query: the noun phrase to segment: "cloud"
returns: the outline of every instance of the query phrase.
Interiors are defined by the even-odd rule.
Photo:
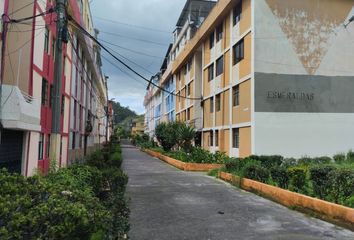
[[[184,5],[187,0],[113,0],[94,0],[91,6],[91,10],[93,17],[95,27],[102,31],[114,33],[125,36],[125,37],[112,36],[101,32],[99,38],[119,46],[121,48],[106,44],[105,45],[111,47],[119,53],[129,60],[123,58],[124,61],[148,79],[160,70],[161,65],[169,44],[172,40],[172,32]],[[103,69],[104,73],[110,77],[109,82],[109,90],[111,98],[115,98],[124,106],[128,106],[139,114],[144,112],[143,102],[147,83],[135,76],[131,78],[103,59],[104,64]],[[127,24],[113,23],[101,20],[95,17],[100,17]],[[130,49],[134,51],[160,57],[161,58],[141,55],[125,49]],[[116,60],[110,58],[111,61],[123,69],[124,67],[118,64]],[[128,25],[144,26],[148,29],[133,27]],[[146,41],[162,43],[165,45],[153,44]],[[168,32],[154,31],[149,29],[159,29]],[[128,38],[135,38],[143,40],[141,41],[133,40]],[[107,57],[109,55],[103,54]],[[132,77],[134,75],[129,73]],[[125,71],[129,72],[126,68]]]

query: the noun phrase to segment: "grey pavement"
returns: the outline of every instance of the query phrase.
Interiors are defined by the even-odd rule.
[[[242,190],[202,173],[183,172],[157,159],[153,158],[129,145],[123,145],[123,169],[129,176],[129,182],[127,188],[127,195],[130,199],[131,217],[131,230],[129,235],[132,240],[185,240],[244,240],[248,239],[275,240],[319,240],[336,239],[345,240],[354,239],[354,232],[342,228],[289,209],[273,202]]]

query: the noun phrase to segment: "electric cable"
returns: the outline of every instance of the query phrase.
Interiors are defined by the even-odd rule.
[[[68,16],[69,21],[73,24],[72,25],[75,27],[97,44],[103,49],[116,60],[122,64],[125,67],[138,76],[142,79],[153,85],[162,91],[181,98],[192,100],[201,100],[204,98],[190,98],[185,96],[179,95],[181,94],[176,94],[167,90],[156,84],[152,81],[146,78],[131,67],[119,58],[116,56],[110,51],[101,43],[93,36],[89,33],[69,15]]]

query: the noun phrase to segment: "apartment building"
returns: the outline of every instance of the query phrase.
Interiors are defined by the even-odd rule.
[[[353,25],[345,25],[353,14],[354,1],[350,0],[341,1],[329,0],[300,1],[284,0],[219,0],[190,40],[188,40],[171,63],[169,75],[176,77],[176,92],[183,96],[197,97],[200,90],[202,98],[202,114],[195,111],[188,99],[176,98],[176,119],[187,122],[191,119],[202,118],[202,146],[211,151],[221,151],[235,157],[243,157],[253,154],[279,154],[289,157],[332,155],[354,149],[353,124],[354,112],[352,94],[354,87],[354,62],[350,60],[353,49],[352,39]],[[187,86],[194,81],[197,86]]]
[[[4,41],[5,51],[3,64],[1,92],[1,123],[0,166],[23,174],[27,176],[33,175],[37,169],[45,173],[49,170],[50,160],[52,125],[54,72],[55,66],[55,54],[57,34],[55,12],[29,20],[24,24],[8,23]],[[105,106],[107,106],[107,93],[99,59],[99,49],[87,38],[73,28],[69,28],[70,41],[63,46],[63,72],[62,77],[61,100],[60,134],[61,138],[59,155],[56,161],[58,166],[63,167],[72,161],[84,157],[85,152],[89,153],[105,141],[99,134],[105,135],[106,122]],[[22,0],[20,1],[5,1],[5,11],[12,20],[37,15],[55,7],[53,0],[39,1]],[[68,13],[74,17],[87,31],[94,34],[88,1],[81,1],[69,0],[67,4]]]

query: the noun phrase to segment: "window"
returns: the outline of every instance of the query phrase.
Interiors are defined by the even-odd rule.
[[[54,86],[52,85],[50,85],[50,91],[49,104],[50,108],[53,108],[54,92]]]
[[[240,40],[233,48],[233,58],[234,56],[233,61],[234,65],[241,61],[243,58],[244,60],[244,39]]]
[[[219,145],[219,132],[217,129],[215,132],[215,146],[218,147]]]
[[[208,81],[209,81],[213,80],[214,76],[214,64],[211,64],[208,68]]]
[[[239,21],[240,23],[242,12],[242,0],[240,0],[238,4],[235,7],[233,11],[233,25],[236,25]]]
[[[239,148],[239,128],[235,128],[234,130],[233,128],[233,140],[232,145],[233,143],[233,148]]]
[[[191,92],[191,84],[190,82],[187,86],[187,96],[190,96]]]
[[[38,151],[38,160],[42,160],[43,158],[43,154],[44,138],[44,134],[41,133],[39,136],[39,140]]]
[[[187,111],[187,120],[190,120],[191,119],[190,114],[190,108],[188,108]]]
[[[49,53],[49,31],[48,27],[45,27],[45,32],[44,47],[44,51],[47,53]]]
[[[217,58],[216,65],[216,76],[218,76],[222,74],[223,72],[224,65],[223,56],[221,57],[218,59]]]
[[[48,137],[47,143],[46,156],[48,159],[50,155],[50,154],[51,140],[50,142],[51,135],[50,134],[46,137]]]
[[[53,61],[55,58],[55,51],[56,47],[55,49],[56,44],[56,40],[53,36],[52,41],[52,49]]]
[[[217,96],[216,94],[216,110],[217,112],[220,111],[221,107],[221,97],[219,93]]]
[[[210,131],[209,140],[209,146],[213,146],[214,145],[213,140],[214,140],[213,131]]]
[[[221,23],[216,29],[216,42],[219,42],[223,37],[223,23]]]
[[[209,47],[211,50],[214,46],[215,42],[215,37],[214,32],[212,32],[209,37]]]
[[[239,95],[239,86],[237,86],[233,88],[233,106],[239,106],[240,102]]]
[[[214,98],[212,98],[214,97],[210,98],[210,113],[213,113],[214,111]]]
[[[65,97],[66,96],[62,95],[62,99],[60,100],[62,100],[61,105],[61,114],[64,114],[65,108]]]
[[[48,102],[48,82],[47,80],[43,78],[42,81],[42,93],[41,100],[42,106],[47,106]]]

